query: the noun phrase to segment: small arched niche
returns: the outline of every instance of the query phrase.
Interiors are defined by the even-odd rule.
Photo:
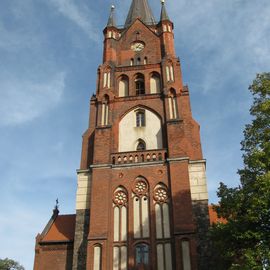
[[[161,83],[160,76],[159,74],[155,72],[156,73],[152,73],[150,79],[150,93],[152,94],[156,94],[161,92]]]
[[[129,79],[126,75],[122,75],[120,78],[119,83],[119,97],[125,97],[129,95]]]
[[[106,93],[106,96],[105,94],[102,100],[101,115],[101,125],[104,126],[108,125],[109,119],[109,104],[108,106],[109,101],[109,97]]]
[[[176,93],[175,89],[171,88],[168,95],[169,107],[169,111],[170,119],[177,119],[178,117],[178,111],[177,100]]]

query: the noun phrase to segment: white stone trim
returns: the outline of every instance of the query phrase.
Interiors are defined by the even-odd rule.
[[[90,208],[90,199],[91,179],[91,174],[88,172],[90,171],[77,171],[77,185],[76,204],[76,210],[85,210]]]
[[[207,182],[206,177],[206,164],[205,160],[201,160],[199,161],[193,161],[189,163],[189,175],[191,191],[191,196],[193,201],[204,200],[208,200]]]

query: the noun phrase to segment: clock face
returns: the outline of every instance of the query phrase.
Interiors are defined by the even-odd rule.
[[[142,51],[144,49],[145,45],[141,42],[135,42],[137,43],[133,43],[131,46],[131,49],[136,52]]]

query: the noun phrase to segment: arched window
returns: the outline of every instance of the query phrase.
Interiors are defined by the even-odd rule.
[[[149,193],[148,195],[149,190],[147,181],[143,178],[139,176],[134,183],[133,188],[133,224],[134,238],[137,239],[148,238],[150,234],[149,229]]]
[[[141,74],[137,74],[135,78],[135,83],[136,95],[144,95],[145,93],[145,85],[144,76]]]
[[[169,242],[170,234],[170,225],[169,202],[169,193],[167,187],[163,184],[159,184],[155,187],[154,192],[155,211],[156,229],[156,239],[168,239]],[[171,246],[171,242],[157,244],[158,270],[172,270],[172,263]]]
[[[170,81],[174,81],[174,71],[172,63],[168,63],[166,67],[166,75],[168,83]]]
[[[183,270],[191,270],[191,266],[190,251],[190,244],[188,240],[182,240],[181,244],[182,254]]]
[[[171,245],[170,243],[160,244],[162,243],[158,244],[157,245],[157,270],[172,270],[172,260],[171,249]]]
[[[146,143],[141,139],[139,139],[137,145],[136,150],[138,151],[142,151],[146,150]]]
[[[108,125],[109,115],[109,109],[108,102],[109,104],[109,99],[108,95],[105,95],[102,102],[102,106],[101,119],[101,125],[104,126]]]
[[[146,123],[145,118],[145,111],[143,110],[140,110],[136,111],[136,127],[145,127],[146,124],[145,121]]]
[[[133,66],[134,64],[134,59],[132,57],[130,61],[130,66]]]
[[[176,93],[174,89],[171,89],[169,95],[169,111],[170,119],[176,119],[178,118],[178,114],[177,103]]]
[[[150,265],[149,264],[149,245],[143,243],[139,243],[141,244],[136,245],[135,250],[135,266],[139,268],[139,270],[141,266],[143,270],[144,268],[142,267]]]
[[[160,184],[155,187],[154,192],[155,207],[156,225],[156,238],[159,239],[170,238],[170,227],[169,208],[169,203],[168,205],[169,197],[169,193],[167,188],[164,184]]]
[[[125,97],[129,95],[129,82],[128,77],[123,75],[120,80],[119,83],[119,97]]]
[[[126,244],[127,238],[127,219],[128,215],[127,211],[128,203],[128,196],[127,191],[122,187],[120,187],[115,190],[113,197],[113,205],[114,227],[114,242],[115,244],[113,248],[113,269],[119,270],[120,265],[123,270],[127,269],[127,248]]]
[[[125,246],[114,246],[113,249],[113,270],[119,270],[119,269],[123,270],[127,270],[127,247]]]
[[[140,65],[141,63],[141,58],[139,56],[137,59],[137,65]]]
[[[158,73],[154,73],[154,75],[153,73],[150,79],[150,93],[153,94],[160,93],[160,77]]]
[[[110,88],[111,76],[111,72],[108,68],[108,70],[105,70],[103,74],[103,88]]]
[[[101,263],[102,253],[102,249],[100,245],[95,245],[94,248],[94,255],[93,266],[93,270],[101,270]]]

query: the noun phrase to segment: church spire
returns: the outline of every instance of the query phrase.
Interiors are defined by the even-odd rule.
[[[115,7],[113,4],[111,7],[111,10],[109,18],[107,23],[107,27],[116,27],[115,17],[114,14]]]
[[[165,0],[161,0],[162,7],[161,10],[160,21],[164,21],[166,20],[170,21],[168,14],[166,10],[165,4]]]
[[[129,12],[127,18],[126,17],[125,27],[127,27],[132,24],[132,22],[139,18],[146,24],[150,25],[155,24],[155,19],[152,12],[148,2],[148,0],[132,0],[132,4],[131,4]]]

